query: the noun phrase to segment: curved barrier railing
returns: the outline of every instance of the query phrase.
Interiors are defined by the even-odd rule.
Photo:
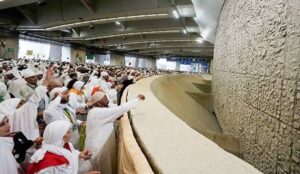
[[[121,150],[127,148],[128,153],[121,152],[119,156],[120,167],[129,166],[130,170],[132,169],[135,173],[153,173],[178,174],[186,173],[191,174],[253,174],[262,173],[249,164],[235,156],[225,151],[216,144],[198,132],[193,129],[187,124],[175,115],[156,98],[150,88],[151,82],[158,77],[150,77],[139,81],[135,84],[128,87],[126,99],[130,100],[134,98],[139,94],[145,94],[146,100],[141,103],[130,111],[132,129],[129,128],[130,124],[127,116],[123,117],[120,124],[121,130],[120,135],[122,140],[119,142]],[[130,144],[132,140],[135,150],[130,151]],[[128,173],[126,170],[120,171],[119,169],[119,173]],[[139,145],[142,150],[135,151]],[[126,158],[121,159],[122,155],[127,155]],[[125,131],[131,131],[126,136]],[[124,164],[128,160],[130,165]],[[133,135],[137,139],[133,141]],[[144,161],[147,159],[149,164]],[[144,155],[140,154],[144,151]],[[129,142],[126,141],[129,137]]]
[[[153,172],[148,162],[140,148],[134,136],[128,115],[129,114],[125,113],[119,122],[118,155],[118,173],[121,174],[152,174]],[[128,92],[128,88],[124,91],[122,99],[122,103],[126,101],[127,94]]]

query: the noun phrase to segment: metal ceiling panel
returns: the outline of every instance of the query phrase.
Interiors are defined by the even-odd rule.
[[[220,12],[224,3],[224,0],[192,0],[195,10],[197,16],[194,19],[198,25],[199,27],[201,36],[206,40],[214,44],[216,32],[215,34],[215,32],[217,25]]]
[[[37,0],[3,0],[5,1],[1,1],[0,4],[0,9],[4,9],[14,7],[28,4],[33,3],[35,3],[39,1]]]

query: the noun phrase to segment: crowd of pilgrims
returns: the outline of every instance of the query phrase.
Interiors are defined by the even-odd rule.
[[[17,59],[19,60],[1,60],[0,66],[0,173],[7,174],[70,174],[85,173],[94,174],[98,173],[107,174],[117,173],[115,161],[116,154],[115,121],[145,98],[141,93],[133,100],[120,104],[120,99],[125,88],[143,78],[159,74],[172,73],[167,71],[160,71],[153,69],[141,69],[129,67],[111,66],[102,66],[94,64],[72,64],[65,62],[60,62]]]

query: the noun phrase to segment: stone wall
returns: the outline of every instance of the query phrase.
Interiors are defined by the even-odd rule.
[[[213,91],[215,94],[215,112],[222,128],[225,133],[231,134],[240,137],[242,150],[245,160],[253,165],[265,173],[300,173],[300,63],[300,0],[226,0],[220,15],[217,31],[215,46],[214,64]]]

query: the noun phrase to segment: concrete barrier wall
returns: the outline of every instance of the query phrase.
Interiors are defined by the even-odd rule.
[[[143,94],[146,96],[146,100],[142,102],[135,108],[130,111],[132,118],[132,125],[135,136],[138,141],[140,146],[145,154],[155,173],[176,174],[188,173],[189,174],[228,174],[252,174],[261,173],[252,166],[242,160],[220,148],[219,146],[204,136],[196,131],[175,115],[155,97],[150,88],[150,85],[158,76],[140,80],[135,84],[129,87],[127,100],[130,100],[134,98],[139,94]],[[177,103],[181,101],[173,101]]]
[[[156,98],[173,113],[182,120],[186,123],[192,128],[211,140],[227,151],[240,157],[242,157],[240,151],[240,144],[239,139],[231,135],[227,135],[223,134],[218,122],[218,121],[213,113],[213,95],[211,92],[211,78],[207,74],[205,77],[197,75],[190,75],[180,74],[178,75],[170,75],[162,76],[154,80],[151,84],[151,89]]]
[[[119,122],[119,129],[118,154],[118,174],[152,174],[153,172],[148,162],[136,141],[135,137],[134,137],[130,123],[130,121],[127,113],[125,113]],[[126,99],[128,90],[125,90],[123,94],[122,101],[122,103],[126,102]]]

